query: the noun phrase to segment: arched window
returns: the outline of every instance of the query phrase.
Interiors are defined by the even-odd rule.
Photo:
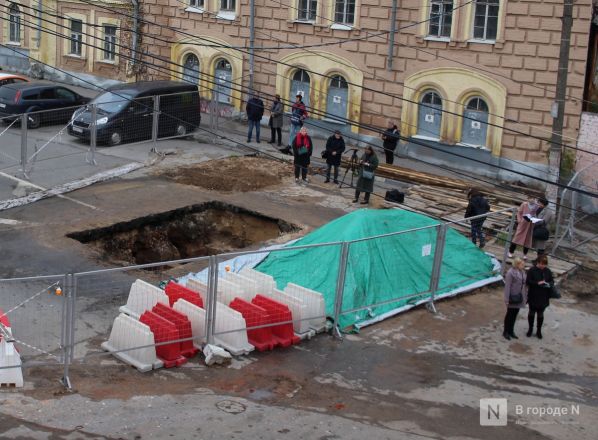
[[[291,83],[290,98],[291,102],[295,102],[295,96],[298,94],[302,95],[302,100],[305,105],[309,107],[310,95],[310,77],[306,71],[302,69],[299,69],[293,74]]]
[[[216,91],[217,97],[218,102],[229,104],[232,102],[232,67],[230,63],[225,59],[221,58],[216,62],[215,69],[215,74],[217,81]]]
[[[442,120],[442,99],[436,91],[430,90],[424,93],[420,101],[418,113],[417,135],[428,137],[439,140]]]
[[[340,123],[346,123],[348,104],[348,84],[344,77],[336,75],[330,79],[327,97],[327,113],[326,117],[333,119]]]
[[[200,67],[199,60],[196,55],[192,54],[187,54],[184,59],[183,76],[183,80],[195,84],[199,84],[200,76]]]
[[[16,4],[12,3],[9,9],[9,41],[13,43],[20,43],[21,39],[21,15],[19,7]]]
[[[485,147],[487,143],[487,134],[489,110],[487,103],[482,97],[472,97],[467,103],[463,112],[462,125],[462,130],[461,143],[472,146],[481,147]]]

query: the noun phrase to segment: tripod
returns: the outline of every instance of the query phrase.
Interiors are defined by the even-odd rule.
[[[342,179],[339,185],[341,189],[350,170],[351,172],[351,178],[350,187],[352,188],[354,187],[353,182],[354,177],[359,166],[358,161],[357,148],[349,150],[353,152],[348,164],[347,165]]]

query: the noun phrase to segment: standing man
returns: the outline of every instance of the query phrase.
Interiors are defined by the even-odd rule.
[[[338,177],[339,167],[341,163],[341,156],[345,149],[345,142],[339,130],[336,130],[333,135],[329,137],[326,144],[325,155],[327,166],[326,178],[325,183],[331,182],[330,181],[331,168],[334,167],[334,183],[338,185]]]
[[[290,148],[292,144],[295,137],[303,125],[303,121],[307,118],[307,113],[306,108],[302,100],[302,95],[297,93],[296,97],[296,101],[293,105],[291,109],[290,123],[290,130],[287,151],[290,152]]]
[[[392,120],[388,120],[388,124],[387,128],[381,136],[383,140],[383,147],[385,152],[386,160],[386,164],[393,164],[394,156],[394,152],[396,148],[398,142],[400,138],[400,132],[396,124]]]
[[[283,105],[281,101],[280,95],[277,94],[272,104],[270,111],[271,113],[269,123],[271,130],[271,138],[270,143],[273,144],[275,143],[275,134],[278,138],[278,146],[280,147],[282,143],[282,131],[283,121],[284,109]]]
[[[248,131],[247,142],[250,143],[252,137],[253,129],[255,126],[256,134],[256,142],[260,144],[260,125],[262,117],[264,113],[264,103],[257,95],[253,95],[247,103],[246,108],[246,112],[248,119]]]

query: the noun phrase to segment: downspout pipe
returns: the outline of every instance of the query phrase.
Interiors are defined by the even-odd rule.
[[[42,32],[42,18],[43,10],[42,12],[43,5],[42,0],[38,0],[38,8],[37,17],[38,24],[37,33],[37,46],[38,50],[41,46]]]
[[[387,70],[392,71],[394,48],[394,43],[396,31],[397,12],[398,4],[398,0],[393,0],[392,2],[390,30],[389,37],[388,57]]]
[[[138,36],[139,24],[139,17],[140,9],[139,0],[131,0],[133,7],[133,31],[131,48],[132,52],[132,66],[136,65],[137,61],[138,46],[139,42]]]

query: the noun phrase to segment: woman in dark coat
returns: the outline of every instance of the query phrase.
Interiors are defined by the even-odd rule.
[[[400,137],[400,133],[397,126],[393,121],[389,120],[387,128],[381,136],[383,140],[383,146],[385,153],[386,159],[386,163],[392,165],[394,160],[394,152],[397,146]]]
[[[327,168],[325,184],[326,183],[330,182],[330,178],[331,168],[334,167],[334,183],[337,184],[338,182],[338,176],[339,168],[341,161],[341,156],[345,149],[345,142],[339,130],[336,130],[333,136],[329,137],[326,144],[326,158]]]
[[[276,95],[275,100],[274,100],[270,109],[271,114],[269,123],[271,130],[271,138],[270,143],[274,145],[276,138],[276,134],[278,138],[278,146],[281,146],[282,138],[282,129],[283,123],[284,107],[281,101],[280,95]]]
[[[373,192],[374,182],[374,173],[379,164],[378,158],[377,157],[371,146],[367,146],[365,152],[362,156],[360,162],[359,177],[356,185],[355,198],[352,203],[358,203],[361,191],[365,192],[364,200],[361,204],[369,204],[370,193]]]
[[[302,182],[308,184],[307,173],[310,162],[310,158],[313,152],[313,144],[306,127],[302,127],[293,140],[292,145],[292,149],[294,157],[294,171],[296,183],[300,183],[299,176],[301,173]]]
[[[527,294],[526,281],[525,264],[523,260],[519,258],[515,258],[511,267],[505,275],[504,300],[507,310],[504,320],[503,338],[510,340],[511,338],[518,339],[514,332],[514,328],[518,313],[520,309],[525,307]],[[513,301],[520,293],[521,301]]]
[[[529,328],[527,334],[528,337],[532,336],[535,315],[537,314],[537,327],[536,336],[542,340],[542,334],[541,330],[544,319],[544,309],[549,306],[549,300],[551,289],[554,284],[554,279],[552,273],[548,267],[548,259],[544,254],[538,257],[535,265],[528,270],[526,282],[528,286],[528,303],[529,309],[528,320]]]

